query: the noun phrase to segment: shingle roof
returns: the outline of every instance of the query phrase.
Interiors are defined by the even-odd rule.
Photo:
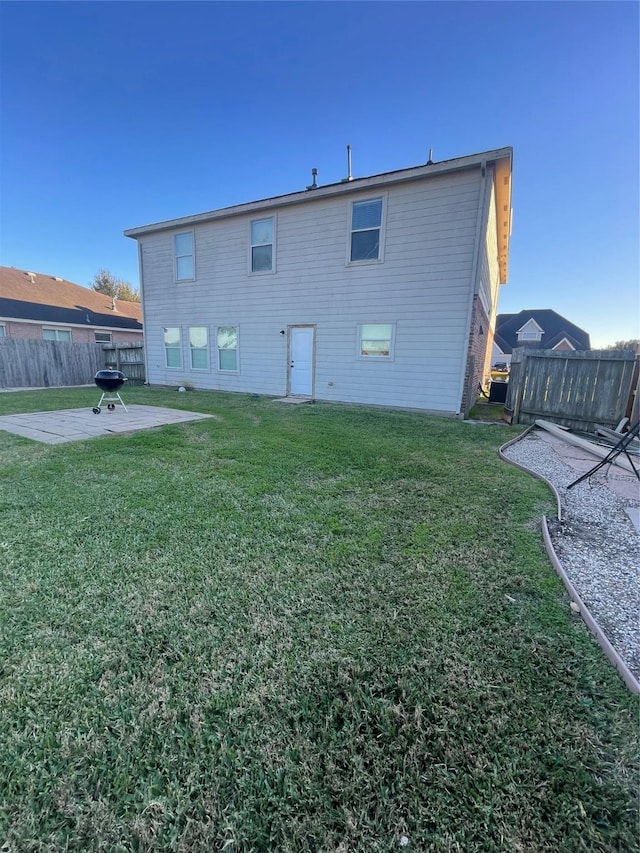
[[[110,297],[87,288],[48,274],[34,273],[11,267],[0,267],[0,317],[54,323],[67,323],[79,325],[142,331],[142,304],[117,300],[115,312]]]
[[[528,309],[515,314],[501,314],[496,317],[495,342],[504,354],[510,354],[515,347],[524,346],[540,349],[551,349],[566,338],[576,350],[590,350],[590,335],[551,309]],[[531,318],[543,329],[542,341],[518,341],[517,333]]]

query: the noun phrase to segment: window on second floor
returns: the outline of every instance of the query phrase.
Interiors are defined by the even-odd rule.
[[[521,328],[517,330],[517,337],[518,341],[540,341],[544,333],[543,329],[539,325],[534,318],[530,318]]]
[[[71,331],[66,329],[47,328],[43,328],[43,339],[48,340],[70,342],[72,341]]]
[[[181,340],[180,327],[164,327],[164,334],[165,362],[167,368],[182,368]]]
[[[192,280],[195,278],[194,261],[193,232],[189,231],[174,235],[174,254],[175,276],[176,281]]]
[[[379,260],[381,256],[382,208],[383,201],[381,197],[353,203],[351,213],[351,231],[350,262]]]
[[[274,269],[274,219],[271,217],[251,221],[250,226],[251,232],[250,236],[251,244],[250,249],[251,253],[250,264],[250,268],[251,272],[272,272]]]

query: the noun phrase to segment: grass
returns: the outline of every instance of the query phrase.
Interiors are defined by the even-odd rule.
[[[504,403],[490,403],[483,399],[479,399],[470,410],[469,417],[474,420],[478,420],[486,422],[504,423]]]
[[[545,485],[500,461],[495,451],[517,428],[468,424],[410,413],[324,405],[289,407],[248,396],[129,388],[126,402],[168,405],[211,413],[211,420],[52,447],[0,433],[0,843],[6,851],[393,851],[637,851],[637,705],[572,610],[541,546],[536,520],[554,507]],[[0,414],[94,405],[95,389],[1,394]]]

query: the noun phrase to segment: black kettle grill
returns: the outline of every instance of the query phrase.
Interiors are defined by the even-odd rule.
[[[124,375],[121,371],[110,369],[97,370],[94,379],[96,386],[103,392],[99,402],[92,410],[95,415],[100,413],[103,402],[107,402],[107,407],[109,411],[114,411],[116,402],[120,403],[127,413],[128,411],[118,391],[128,379]]]

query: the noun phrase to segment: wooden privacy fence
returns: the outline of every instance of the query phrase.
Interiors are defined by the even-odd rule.
[[[512,423],[533,424],[537,418],[546,419],[570,428],[592,432],[596,424],[615,428],[623,417],[631,417],[637,409],[638,370],[640,357],[633,351],[608,350],[576,351],[533,350],[523,347],[513,350],[504,416]]]
[[[0,339],[0,389],[73,386],[91,384],[97,370],[122,364],[123,371],[134,385],[144,383],[143,344],[110,345],[106,348],[102,344],[88,343],[76,343],[30,339]]]
[[[114,369],[121,370],[129,380],[128,385],[142,385],[145,381],[144,343],[136,343],[116,344],[104,345],[104,352],[105,366]]]

